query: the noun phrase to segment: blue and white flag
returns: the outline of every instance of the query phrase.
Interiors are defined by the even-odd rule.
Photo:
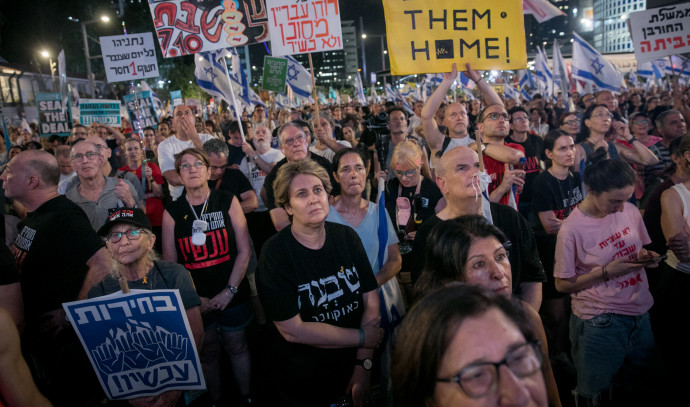
[[[668,61],[664,59],[656,59],[658,60],[649,61],[637,64],[637,71],[638,75],[648,79],[654,77],[661,80],[665,75],[665,68],[668,63]]]
[[[149,91],[151,92],[153,104],[159,117],[163,114],[163,104],[162,102],[155,92],[152,90],[147,82],[143,80],[141,80],[140,85],[142,91]]]
[[[354,97],[356,101],[365,106],[369,104],[368,103],[365,97],[364,92],[364,88],[362,82],[361,77],[359,72],[358,71],[355,77],[355,88]]]
[[[560,91],[563,97],[564,103],[567,106],[569,102],[570,92],[570,81],[565,63],[556,39],[554,40],[552,60],[553,72],[553,88],[554,92],[553,96],[554,104],[557,100],[558,91]]]
[[[215,99],[220,100],[224,100],[229,106],[233,106],[233,101],[231,95],[230,83],[228,81],[228,72],[225,57],[231,54],[226,48],[213,51],[200,53],[194,55],[195,61],[195,78],[197,83],[201,88]]]
[[[572,70],[572,76],[586,82],[591,83],[600,89],[610,90],[616,92],[620,92],[622,79],[621,75],[614,66],[589,44],[580,37],[577,33],[573,32],[573,47]]]
[[[628,80],[633,87],[639,87],[639,81],[637,75],[637,74],[633,69],[631,66],[628,76]]]
[[[425,74],[425,79],[427,83],[434,87],[438,86],[443,80],[443,74],[439,73],[435,74]]]
[[[547,57],[545,53],[541,48],[537,47],[537,53],[535,57],[535,67],[537,80],[541,84],[541,88],[546,90],[545,100],[549,98],[553,95],[553,76],[551,70],[549,69]]]
[[[503,88],[503,94],[505,98],[508,98],[513,99],[519,101],[520,99],[520,93],[508,83],[504,83]]]
[[[468,77],[462,72],[458,72],[458,77],[457,81],[461,84],[464,89],[473,90],[476,86],[476,84]]]
[[[288,85],[290,85],[295,96],[303,99],[307,99],[311,96],[312,86],[311,76],[308,70],[303,67],[300,63],[291,56],[284,56],[288,61],[286,80]]]
[[[527,70],[520,70],[518,72],[520,92],[522,96],[522,98],[528,101],[532,101],[532,95],[536,88],[536,82],[535,75],[531,71]]]
[[[679,75],[685,77],[690,77],[690,62],[685,58],[679,55],[674,55],[670,57],[671,59],[671,64],[666,63],[666,73],[673,75]]]
[[[395,92],[392,90],[391,85],[392,84],[386,84],[385,86],[385,90],[386,100],[395,101],[396,101],[397,97]]]

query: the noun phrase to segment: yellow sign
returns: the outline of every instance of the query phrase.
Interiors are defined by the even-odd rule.
[[[395,75],[448,72],[453,62],[458,62],[458,70],[464,69],[464,62],[470,62],[473,69],[525,69],[527,60],[522,0],[383,0],[385,15],[389,55],[391,63],[391,73]]]

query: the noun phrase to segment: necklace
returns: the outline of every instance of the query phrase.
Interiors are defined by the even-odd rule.
[[[560,180],[554,173],[551,166],[548,171],[555,178],[558,189],[560,200],[563,204],[564,213],[562,221],[563,220],[568,217],[571,211],[571,198],[570,196],[572,191],[571,178],[571,174],[569,170],[565,180]],[[562,181],[567,181],[567,194],[563,192],[562,185],[561,186]]]

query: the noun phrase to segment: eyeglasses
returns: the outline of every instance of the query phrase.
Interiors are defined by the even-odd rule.
[[[585,103],[589,103],[594,101],[594,99],[592,98],[590,99],[583,99],[582,102]]]
[[[285,145],[289,146],[293,146],[295,143],[300,144],[305,140],[305,137],[303,135],[299,135],[299,136],[292,138],[286,139],[284,142]]]
[[[514,117],[513,120],[516,123],[529,122],[530,120],[530,118],[526,117]]]
[[[106,240],[111,243],[117,243],[121,240],[123,236],[126,236],[129,241],[137,240],[141,237],[142,233],[145,233],[143,227],[138,229],[131,229],[124,232],[115,232],[111,233],[106,236]]]
[[[467,396],[471,398],[479,398],[485,396],[490,392],[495,389],[498,384],[500,367],[504,364],[517,378],[523,378],[531,376],[540,370],[542,362],[542,355],[539,341],[533,341],[521,345],[508,352],[503,360],[496,362],[477,363],[464,368],[454,376],[449,378],[436,378],[436,382],[443,382],[456,383]]]
[[[95,159],[95,158],[101,156],[96,152],[92,152],[90,151],[83,154],[81,153],[74,154],[71,156],[71,160],[76,162],[80,162],[84,160],[84,159],[89,160]]]
[[[633,124],[639,125],[646,124],[644,125],[648,124],[648,120],[636,120],[638,121],[633,121]]]
[[[204,163],[200,161],[196,161],[196,162],[192,164],[188,164],[190,163],[180,165],[180,172],[185,172],[190,171],[193,166],[197,171],[206,165]]]
[[[607,118],[611,119],[615,116],[612,113],[608,112],[599,112],[601,113],[593,114],[592,117],[603,118]]]
[[[418,169],[417,167],[416,169],[414,169],[406,171],[401,171],[395,170],[395,174],[400,177],[411,176],[415,175],[417,173]]]
[[[578,125],[580,124],[580,120],[578,119],[574,119],[563,122],[566,125]]]
[[[485,116],[484,117],[481,122],[483,123],[487,118],[491,118],[491,120],[496,121],[500,118],[502,118],[506,121],[510,121],[511,115],[506,113],[501,113],[493,112],[495,113],[490,113]]]

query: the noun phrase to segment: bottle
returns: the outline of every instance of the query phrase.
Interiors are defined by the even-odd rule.
[[[511,170],[520,170],[525,171],[526,167],[526,159],[525,157],[521,157],[518,164],[515,164],[510,166]],[[514,194],[521,194],[524,187],[516,185],[512,186]],[[525,176],[520,174],[520,178],[524,180]]]

